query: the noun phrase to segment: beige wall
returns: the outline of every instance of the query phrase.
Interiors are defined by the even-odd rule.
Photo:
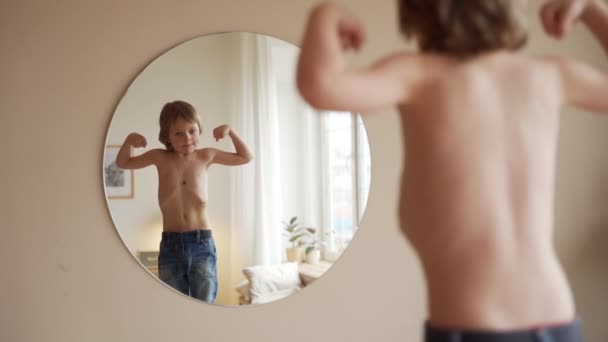
[[[4,159],[1,166],[3,232],[0,242],[2,281],[0,289],[0,341],[141,341],[194,340],[203,336],[215,341],[309,341],[317,336],[322,341],[418,341],[421,321],[425,318],[423,284],[419,266],[408,245],[399,235],[394,212],[401,151],[397,117],[390,111],[366,117],[373,163],[372,186],[368,208],[361,228],[348,250],[329,273],[305,291],[284,301],[243,309],[208,306],[173,293],[151,278],[130,256],[112,226],[103,195],[101,179],[101,162],[105,133],[116,106],[127,86],[151,60],[176,44],[202,34],[223,31],[252,31],[271,35],[296,44],[312,1],[247,0],[149,1],[46,2],[46,1],[2,1],[0,16],[1,123]],[[608,215],[604,209],[608,199],[608,160],[604,152],[608,144],[608,119],[570,112],[564,114],[559,159],[556,239],[586,324],[587,342],[608,341],[606,289],[608,285]],[[392,1],[350,0],[353,10],[364,17],[371,42],[356,62],[366,62],[402,43],[395,30]],[[562,46],[535,35],[530,51],[563,51],[608,66],[599,49],[582,30]]]

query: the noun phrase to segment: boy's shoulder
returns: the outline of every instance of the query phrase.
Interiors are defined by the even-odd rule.
[[[398,51],[387,55],[376,62],[372,69],[380,70],[382,74],[391,74],[396,75],[400,78],[410,81],[422,81],[436,79],[437,77],[442,78],[454,67],[458,65],[458,61],[450,56],[439,54],[408,51]]]
[[[160,148],[156,148],[154,149],[150,149],[149,151],[145,152],[150,155],[157,163],[161,163],[168,158],[166,156],[170,156],[171,152],[165,149]]]
[[[204,161],[208,161],[208,160],[212,159],[215,153],[216,149],[209,147],[204,147],[206,148],[197,149],[196,152],[198,158]]]
[[[148,153],[161,156],[165,155],[172,152],[165,149],[159,148],[154,148],[156,149],[151,149],[146,153]]]
[[[533,58],[536,62],[555,67],[566,67],[571,64],[576,63],[581,63],[579,60],[573,57],[564,55],[559,55],[545,54],[547,55],[542,55],[534,57]]]
[[[208,155],[212,152],[212,148],[208,147],[204,147],[196,150],[197,155],[204,156],[204,155]]]
[[[536,70],[541,71],[545,71],[545,74],[549,73],[553,75],[561,75],[565,72],[569,72],[573,69],[575,69],[582,64],[586,64],[579,61],[575,58],[569,56],[559,55],[552,55],[548,54],[546,55],[535,56],[529,58],[530,64],[534,66]]]
[[[429,53],[424,53],[408,51],[397,51],[387,55],[378,61],[379,64],[392,64],[401,66],[412,67],[420,66],[419,67],[437,66],[454,64],[454,59],[445,55]]]

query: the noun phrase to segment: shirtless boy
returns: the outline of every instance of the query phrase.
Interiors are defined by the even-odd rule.
[[[217,255],[206,210],[208,198],[208,169],[213,164],[232,165],[241,165],[250,162],[253,158],[251,153],[236,131],[227,125],[219,126],[212,131],[216,141],[229,136],[234,145],[236,152],[230,153],[214,148],[197,149],[201,132],[200,120],[193,106],[183,101],[175,101],[166,104],[161,110],[159,139],[167,149],[153,149],[138,156],[130,157],[133,148],[145,147],[147,143],[144,137],[136,133],[131,133],[126,139],[119,151],[116,162],[118,167],[125,169],[138,169],[153,165],[157,168],[159,179],[159,189],[158,198],[163,220],[163,230],[158,263],[160,279],[182,293],[210,303],[215,301],[218,286],[216,269]]]
[[[528,35],[524,0],[399,0],[400,30],[419,45],[420,53],[404,52],[394,53],[365,68],[355,70],[347,68],[345,52],[360,49],[365,39],[359,19],[332,2],[320,4],[311,13],[303,40],[297,75],[298,89],[310,104],[320,109],[363,112],[390,106],[398,107],[404,136],[405,150],[399,207],[400,226],[421,260],[427,284],[429,316],[425,329],[425,341],[516,341],[563,342],[580,341],[580,328],[570,287],[555,252],[552,240],[554,210],[553,206],[556,150],[560,109],[565,105],[573,105],[589,111],[608,113],[608,76],[568,57],[527,58],[515,52],[525,44]],[[553,0],[544,5],[540,15],[546,32],[560,38],[579,17],[608,50],[608,6],[598,0]]]

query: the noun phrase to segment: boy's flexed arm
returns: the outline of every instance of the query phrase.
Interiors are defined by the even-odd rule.
[[[563,38],[568,32],[574,23],[580,18],[582,21],[596,37],[602,45],[608,55],[608,4],[599,0],[553,0],[546,3],[541,10],[541,19],[547,33],[557,38]]]
[[[601,43],[607,55],[608,53],[608,3],[597,0],[591,0],[581,19]]]
[[[541,19],[548,34],[558,38],[563,37],[577,20],[581,19],[602,44],[608,54],[608,6],[599,0],[551,0],[541,8]],[[585,64],[566,57],[555,58],[562,80],[565,103],[575,105],[594,112],[608,113],[608,74],[597,70]]]
[[[117,155],[116,164],[119,168],[126,169],[139,169],[154,164],[156,160],[159,150],[150,150],[139,156],[131,157],[131,152],[133,148],[144,147],[147,145],[147,141],[142,135],[135,133],[131,133],[126,138]]]
[[[356,17],[337,5],[330,2],[326,2],[319,5],[311,12],[303,39],[301,53],[299,58],[297,74],[297,86],[304,99],[316,108],[349,111],[363,111],[372,110],[405,102],[410,94],[409,87],[418,74],[418,68],[412,68],[404,55],[389,56],[366,68],[359,70],[348,70],[345,56],[347,51],[360,49],[365,39],[361,24]]]
[[[234,129],[227,125],[223,125],[214,129],[213,132],[214,138],[218,141],[228,135],[231,139],[234,145],[236,152],[234,153],[230,153],[214,148],[209,148],[208,151],[212,154],[212,159],[211,163],[216,163],[224,165],[230,165],[232,166],[245,164],[253,160],[253,156],[249,149]]]

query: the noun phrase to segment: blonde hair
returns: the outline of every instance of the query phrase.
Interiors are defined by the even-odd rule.
[[[184,101],[176,101],[166,103],[162,108],[159,120],[160,128],[159,141],[164,144],[168,151],[174,151],[174,150],[169,141],[169,137],[171,125],[179,118],[181,118],[190,123],[197,123],[200,135],[201,129],[200,119],[194,107],[190,104]]]
[[[408,38],[415,39],[422,51],[444,53],[460,56],[470,56],[497,49],[517,50],[524,46],[527,40],[528,31],[526,14],[524,10],[527,1],[523,0],[399,0],[399,21],[401,32]]]

